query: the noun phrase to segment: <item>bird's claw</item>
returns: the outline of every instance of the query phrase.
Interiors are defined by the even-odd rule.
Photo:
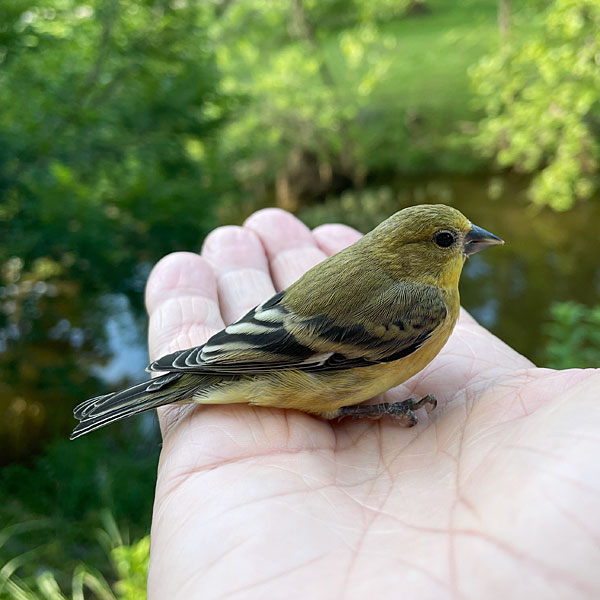
[[[361,418],[367,418],[376,420],[380,419],[384,416],[389,416],[399,421],[403,426],[412,427],[418,423],[418,418],[414,411],[420,408],[425,407],[428,413],[437,407],[437,400],[434,395],[429,394],[418,400],[410,398],[401,402],[389,403],[383,403],[371,405],[356,405],[341,407],[338,412],[338,419],[349,416],[356,419]]]

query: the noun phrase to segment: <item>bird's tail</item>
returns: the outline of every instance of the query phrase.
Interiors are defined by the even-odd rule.
[[[173,372],[136,385],[121,391],[89,399],[77,406],[74,410],[74,415],[80,422],[75,428],[70,436],[71,440],[118,420],[164,405],[191,398],[196,390],[207,385],[200,377],[191,377],[181,373]]]

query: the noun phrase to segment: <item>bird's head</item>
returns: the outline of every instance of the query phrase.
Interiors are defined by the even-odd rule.
[[[450,288],[457,286],[464,262],[467,257],[487,247],[505,243],[500,238],[482,228],[472,224],[460,211],[445,205],[419,205],[406,208],[396,213],[381,224],[369,234],[370,241],[377,249],[377,255],[382,258],[385,270],[392,277],[407,278],[424,283]]]

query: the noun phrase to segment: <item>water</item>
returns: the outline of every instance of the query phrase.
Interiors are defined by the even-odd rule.
[[[388,188],[358,193],[354,192],[300,212],[311,227],[323,221],[340,221],[366,231],[397,210],[412,204],[442,202],[458,208],[472,221],[505,239],[505,246],[492,248],[470,258],[465,267],[460,286],[462,303],[479,321],[512,346],[538,364],[544,361],[544,324],[548,321],[550,306],[557,301],[573,300],[591,305],[600,302],[600,198],[580,203],[570,211],[562,213],[534,206],[529,202],[526,192],[529,181],[521,177],[470,176],[401,179]]]
[[[443,177],[425,179],[405,179],[395,184],[385,200],[370,215],[354,214],[355,223],[341,206],[326,212],[329,220],[345,221],[368,230],[394,211],[411,204],[443,202],[456,207],[475,223],[505,239],[505,246],[489,249],[470,258],[465,266],[460,287],[462,303],[479,322],[536,363],[543,363],[545,342],[544,325],[548,322],[550,306],[555,302],[573,300],[590,305],[600,302],[600,198],[578,204],[573,210],[561,213],[531,205],[526,194],[529,179],[516,177],[481,176]],[[120,375],[139,376],[141,364],[145,361],[145,350],[134,335],[135,321],[126,315],[121,321],[120,333],[109,338],[115,355],[105,375],[117,368]],[[311,224],[310,211],[299,215]],[[138,341],[131,347],[126,339]]]
[[[555,302],[573,300],[590,305],[600,302],[600,198],[579,205],[571,211],[560,213],[532,206],[525,197],[526,181],[517,179],[505,179],[495,198],[489,199],[490,187],[498,186],[498,181],[483,177],[446,181],[452,195],[452,204],[461,210],[474,222],[502,237],[506,243],[504,247],[492,248],[473,257],[467,263],[461,283],[462,304],[484,325],[509,344],[538,364],[543,362],[545,345],[544,324],[548,322],[550,305]]]
[[[579,204],[571,211],[560,213],[534,207],[528,202],[525,192],[527,181],[519,178],[498,178],[468,176],[399,181],[378,200],[372,202],[363,195],[357,195],[354,202],[338,201],[299,212],[310,225],[326,220],[345,221],[367,230],[393,212],[409,204],[429,202],[445,202],[458,208],[475,223],[502,237],[506,246],[492,248],[473,257],[467,262],[461,282],[462,304],[486,327],[537,364],[543,364],[545,343],[544,326],[548,321],[550,305],[557,301],[573,300],[590,305],[600,303],[600,198]],[[100,394],[125,384],[143,379],[146,357],[143,324],[123,297],[111,296],[109,302],[100,302],[96,322],[104,324],[106,343],[96,359],[86,360],[83,368],[74,345],[71,357],[63,355],[59,374],[56,368],[49,371],[64,382],[65,378],[78,382],[81,378],[82,369],[98,378],[97,389],[89,389],[80,384],[60,387],[52,382],[28,395],[11,389],[0,389],[0,396],[6,395],[9,408],[17,399],[20,404],[36,403],[47,410],[37,411],[35,426],[22,422],[25,409],[19,412],[21,421],[11,417],[20,429],[14,437],[4,436],[4,446],[0,446],[0,463],[25,456],[40,449],[50,434],[66,436],[72,424],[71,409],[88,395]],[[55,340],[50,336],[38,346],[50,356],[56,356]],[[41,422],[38,414],[45,414],[59,424],[52,429]],[[107,348],[111,356],[106,360]]]

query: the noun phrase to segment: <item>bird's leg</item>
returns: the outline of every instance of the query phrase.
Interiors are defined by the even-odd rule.
[[[429,394],[419,400],[410,398],[401,402],[389,403],[383,403],[371,405],[359,405],[345,406],[340,408],[336,416],[340,419],[344,417],[379,419],[388,415],[399,420],[401,424],[407,427],[412,427],[418,423],[418,418],[414,411],[425,406],[428,412],[434,409],[437,405],[437,400],[434,395]]]

